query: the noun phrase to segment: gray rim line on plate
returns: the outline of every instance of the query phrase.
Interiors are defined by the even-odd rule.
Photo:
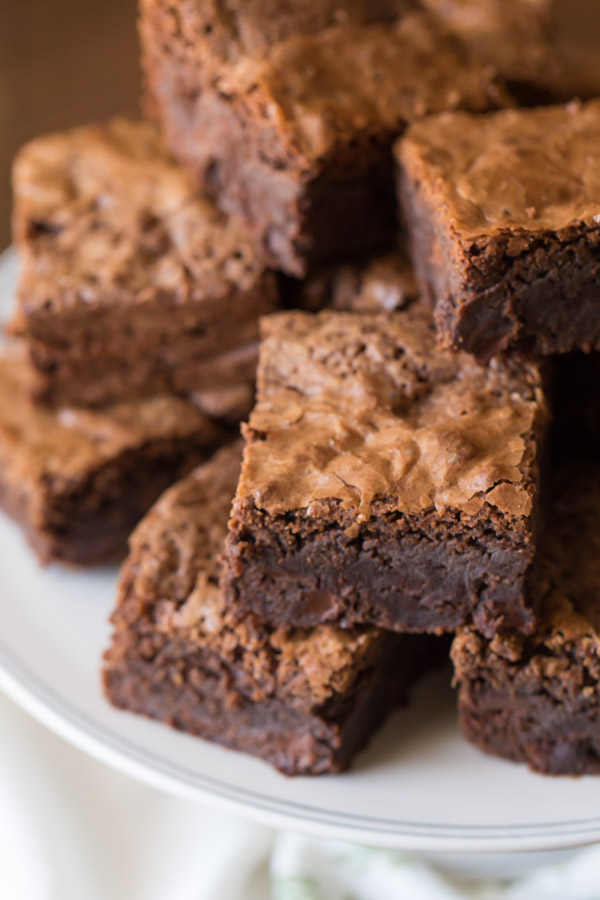
[[[600,828],[600,817],[552,823],[531,823],[523,825],[464,825],[417,823],[340,813],[303,805],[292,801],[277,801],[265,795],[232,786],[217,779],[201,775],[147,750],[141,750],[139,746],[96,722],[76,707],[46,687],[43,681],[22,665],[6,646],[0,643],[0,664],[22,688],[82,734],[104,744],[115,752],[134,760],[145,767],[159,770],[163,776],[185,782],[188,786],[234,802],[250,800],[256,808],[279,815],[296,811],[305,819],[316,823],[334,825],[346,829],[403,834],[409,837],[426,837],[439,838],[479,840],[502,839],[513,837],[528,838],[574,837],[594,832]],[[166,727],[162,723],[154,722],[157,727]]]

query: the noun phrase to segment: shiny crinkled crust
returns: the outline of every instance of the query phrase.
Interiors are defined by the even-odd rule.
[[[435,117],[416,125],[397,146],[400,200],[404,209],[417,277],[424,296],[434,305],[436,325],[442,344],[469,351],[484,360],[508,348],[539,356],[582,350],[588,353],[600,347],[600,307],[597,288],[599,274],[598,245],[600,236],[599,171],[600,102],[594,101],[544,109],[511,110],[479,117],[460,114]]]
[[[14,225],[16,241],[25,256],[20,294],[23,314],[49,314],[81,304],[126,302],[144,304],[161,291],[177,295],[178,301],[208,299],[234,285],[241,290],[250,290],[265,273],[244,227],[219,212],[214,205],[194,191],[186,175],[167,152],[157,130],[151,123],[117,118],[104,125],[86,126],[36,139],[22,149],[15,162],[13,178],[15,197]]]
[[[251,111],[256,103],[265,104],[270,124],[281,130],[283,148],[288,143],[292,156],[299,148],[305,160],[316,162],[348,146],[348,142],[369,138],[390,139],[408,124],[428,114],[450,109],[484,110],[511,104],[511,98],[499,83],[493,70],[474,59],[432,16],[419,12],[401,16],[393,23],[360,26],[351,24],[333,26],[313,35],[294,36],[273,45],[262,58],[245,58],[219,76],[218,85],[221,90],[246,97],[245,104]]]
[[[459,509],[467,515],[477,515],[486,504],[513,519],[530,517],[535,489],[535,436],[546,415],[540,370],[534,363],[495,360],[489,367],[480,367],[470,356],[436,350],[430,311],[416,304],[406,311],[382,316],[324,312],[314,316],[304,313],[281,314],[264,320],[257,403],[247,429],[248,440],[237,500],[252,498],[257,507],[273,515],[303,509],[310,516],[311,504],[327,499],[340,501],[361,522],[368,520],[375,500],[389,509],[413,514],[430,510]]]
[[[478,117],[463,113],[444,114],[413,126],[398,146],[398,160],[410,178],[422,180],[428,195],[435,196],[440,215],[466,250],[480,239],[504,232],[514,234],[508,252],[514,256],[525,247],[528,236],[550,232],[567,235],[568,228],[584,223],[595,224],[600,214],[600,172],[598,146],[600,134],[600,100],[534,110],[507,110]]]

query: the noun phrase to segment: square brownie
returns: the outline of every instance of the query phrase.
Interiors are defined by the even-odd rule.
[[[461,108],[480,111],[510,102],[491,68],[472,60],[464,47],[433,18],[422,11],[399,16],[389,22],[368,24],[348,11],[345,22],[311,31],[305,27],[257,48],[234,32],[229,49],[204,21],[204,4],[165,0],[143,0],[140,26],[150,110],[160,121],[172,152],[189,168],[203,189],[215,197],[223,210],[244,215],[263,254],[277,268],[300,277],[318,263],[392,244],[396,229],[396,206],[393,188],[392,141],[408,123],[431,112]]]
[[[562,77],[564,73],[555,39],[556,23],[556,0],[423,0],[423,5],[438,16],[451,31],[482,61],[493,66],[504,79],[522,104],[530,104],[568,99]]]
[[[0,507],[20,523],[41,560],[93,565],[123,557],[130,532],[163,490],[203,461],[220,444],[230,439],[230,434],[190,403],[173,396],[159,396],[135,402],[125,402],[100,410],[66,408],[56,411],[34,406],[28,399],[30,371],[20,347],[0,357]]]
[[[459,347],[484,358],[512,346],[547,354],[600,348],[600,101],[534,110],[513,110],[477,117],[462,113],[443,115],[415,125],[396,148],[400,167],[400,189],[417,277],[435,306],[436,324],[444,344]]]
[[[449,631],[472,620],[487,634],[503,629],[532,630],[535,614],[525,592],[534,559],[538,469],[547,415],[539,365],[514,358],[498,359],[483,368],[468,354],[437,350],[430,311],[415,303],[399,313],[374,314],[289,312],[264,319],[258,381],[258,401],[245,430],[246,448],[228,536],[223,584],[232,607],[253,611],[272,624],[312,627],[322,623],[371,624],[400,631]]]
[[[104,683],[107,696],[115,706],[154,717],[184,731],[263,758],[288,775],[336,772],[346,767],[356,752],[363,747],[388,711],[406,699],[408,689],[420,674],[446,652],[443,642],[422,636],[398,636],[367,627],[344,631],[328,626],[311,632],[290,628],[271,629],[251,614],[240,616],[228,605],[218,585],[219,557],[227,529],[227,520],[240,469],[241,446],[231,445],[166,493],[132,535],[130,554],[122,570],[112,645],[105,655]]]
[[[215,388],[214,360],[258,341],[258,317],[277,308],[276,281],[256,257],[246,227],[216,210],[211,202],[197,195],[183,172],[167,154],[153,125],[119,118],[104,126],[89,126],[35,140],[21,151],[14,166],[15,213],[13,229],[22,260],[17,312],[10,331],[26,339],[39,376],[35,396],[54,407],[69,404],[92,406],[166,392],[185,392]],[[239,382],[237,372],[230,376],[222,366],[222,384]]]
[[[537,772],[574,775],[600,772],[600,462],[589,460],[566,464],[558,470],[548,492],[544,533],[540,539],[540,583],[543,590],[542,615],[533,635],[498,635],[486,638],[473,628],[459,630],[452,648],[459,702],[460,719],[466,738],[491,754],[526,763]]]

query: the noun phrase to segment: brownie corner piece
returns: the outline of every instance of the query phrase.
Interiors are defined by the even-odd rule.
[[[599,540],[600,528],[600,464],[587,458],[559,466],[544,514],[545,529],[540,541],[540,565],[538,586],[541,596],[539,619],[533,634],[485,636],[472,627],[458,630],[452,648],[461,726],[467,739],[488,753],[526,764],[536,772],[567,775],[600,774],[600,729],[598,725],[600,710],[600,621],[597,613],[600,588]]]
[[[481,367],[469,355],[436,350],[430,311],[417,303],[394,314],[282,313],[265,320],[259,368],[258,402],[245,429],[246,443],[243,465],[230,523],[223,583],[231,603],[278,623],[312,627],[322,623],[371,624],[400,631],[451,631],[463,622],[475,621],[488,634],[498,629],[532,630],[534,614],[526,588],[534,560],[539,461],[548,413],[538,364],[509,358]]]
[[[275,279],[258,257],[245,224],[224,214],[199,193],[167,151],[154,124],[120,117],[104,124],[84,126],[34,139],[19,152],[14,167],[14,234],[21,261],[17,309],[10,327],[12,335],[25,339],[38,376],[34,389],[37,399],[54,408],[70,404],[92,407],[169,392],[182,394],[214,388],[213,367],[220,366],[220,384],[237,381],[237,373],[225,373],[221,360],[258,340],[258,319],[279,305]]]
[[[598,247],[600,243],[600,203],[598,199],[598,139],[600,135],[600,102],[591,101],[541,109],[499,111],[478,117],[463,113],[444,114],[414,125],[397,145],[400,197],[410,237],[411,253],[421,288],[434,305],[436,324],[443,343],[486,358],[510,347],[545,355],[579,350],[590,351],[600,347],[600,308]]]
[[[511,102],[489,68],[473,60],[460,44],[432,17],[422,11],[365,20],[357,11],[361,3],[348,10],[343,23],[327,22],[317,30],[293,30],[265,44],[258,53],[247,47],[237,32],[230,54],[215,54],[215,37],[200,28],[201,5],[184,17],[173,14],[173,4],[152,0],[142,7],[141,32],[146,78],[153,109],[160,120],[171,148],[224,209],[240,213],[248,222],[259,247],[271,263],[291,275],[302,276],[321,262],[390,245],[397,229],[391,144],[407,123],[426,114],[448,108],[489,109]]]
[[[106,696],[117,707],[152,717],[192,734],[259,757],[288,775],[331,773],[344,770],[390,709],[405,700],[409,687],[423,671],[439,661],[443,648],[437,640],[421,636],[390,635],[373,629],[338,630],[330,626],[313,632],[270,627],[251,614],[238,615],[227,604],[218,584],[218,560],[227,527],[227,519],[239,472],[241,446],[231,445],[166,493],[138,527],[131,540],[130,555],[122,570],[111,645],[105,655],[103,675]]]

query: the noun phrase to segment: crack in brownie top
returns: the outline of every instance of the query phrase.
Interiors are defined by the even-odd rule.
[[[20,293],[27,305],[69,309],[74,304],[144,302],[162,291],[179,300],[213,298],[231,285],[242,290],[252,288],[265,271],[242,224],[228,218],[193,190],[185,174],[166,152],[156,129],[148,123],[117,119],[104,126],[89,126],[37,139],[21,150],[14,169],[16,239],[26,259]]]
[[[566,106],[532,110],[507,110],[479,117],[463,113],[443,114],[413,126],[399,146],[399,159],[421,183],[422,189],[435,196],[440,213],[460,239],[471,241],[505,231],[509,236],[506,253],[512,257],[528,247],[529,239],[546,231],[557,232],[567,240],[570,232],[584,224],[597,235],[600,223],[600,100],[584,104],[573,102]]]
[[[55,412],[32,404],[29,398],[31,374],[22,346],[6,351],[0,359],[0,441],[4,448],[14,447],[14,452],[6,453],[5,466],[10,468],[15,481],[28,482],[30,477],[52,477],[55,484],[62,483],[68,485],[71,480],[87,473],[90,467],[97,466],[125,452],[164,438],[170,440],[201,434],[208,447],[223,436],[223,430],[192,404],[174,396],[158,396],[135,402],[116,403],[101,410],[66,408]]]
[[[387,134],[393,138],[407,123],[432,112],[448,109],[466,108],[476,111],[510,103],[509,98],[497,84],[494,70],[472,59],[463,48],[433,17],[423,13],[411,13],[390,24],[362,26],[348,25],[333,26],[317,34],[289,38],[270,47],[261,59],[245,58],[235,65],[218,79],[218,88],[226,95],[241,96],[249,110],[255,109],[270,122],[280,135],[287,134],[291,159],[299,150],[309,160],[316,160],[344,147],[361,136],[366,142],[373,136],[380,140]]]
[[[248,442],[237,498],[252,498],[257,507],[276,515],[298,509],[317,510],[319,500],[336,499],[355,514],[357,523],[369,518],[373,502],[383,502],[388,510],[409,513],[452,507],[474,516],[487,503],[511,517],[527,517],[531,513],[534,484],[534,437],[545,410],[539,367],[517,359],[493,360],[488,367],[480,367],[469,355],[436,349],[431,313],[417,303],[404,312],[382,315],[323,312],[315,316],[300,312],[275,315],[263,320],[263,340],[259,369],[259,398],[246,431]]]
[[[145,603],[154,628],[168,636],[178,632],[193,644],[214,649],[219,658],[233,665],[240,678],[244,677],[244,688],[255,702],[272,695],[290,694],[298,703],[321,704],[334,693],[346,690],[354,680],[360,667],[368,664],[372,653],[381,643],[381,632],[369,628],[342,630],[327,626],[311,631],[289,628],[270,629],[251,614],[242,617],[229,607],[219,586],[220,558],[227,529],[227,521],[240,468],[241,442],[223,449],[208,463],[165,493],[134,533],[130,542],[130,556],[123,573],[121,605],[125,611],[129,597]],[[140,615],[137,602],[134,615]]]

